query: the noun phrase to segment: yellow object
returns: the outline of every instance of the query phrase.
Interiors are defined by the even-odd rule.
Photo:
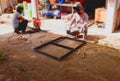
[[[13,10],[13,13],[17,12],[15,11],[17,10]]]

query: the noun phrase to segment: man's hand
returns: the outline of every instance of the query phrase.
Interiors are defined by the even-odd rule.
[[[23,20],[24,22],[25,18],[21,16],[19,17],[22,22]]]
[[[28,22],[32,22],[34,20],[28,20]]]

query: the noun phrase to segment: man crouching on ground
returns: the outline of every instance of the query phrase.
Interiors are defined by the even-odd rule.
[[[88,17],[87,13],[85,13],[83,7],[82,7],[78,5],[79,6],[73,7],[73,8],[75,12],[72,16],[71,20],[70,21],[69,29],[67,29],[67,33],[72,35],[76,35],[78,38],[82,33],[83,35],[83,40],[85,35],[86,37],[87,33],[87,29]]]
[[[14,12],[13,20],[12,24],[13,23],[14,32],[19,34],[20,33],[25,33],[28,22],[28,20],[27,20],[21,15],[23,11],[23,7],[18,6],[15,13]]]

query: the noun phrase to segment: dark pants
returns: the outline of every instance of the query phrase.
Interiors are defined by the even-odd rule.
[[[29,21],[25,20],[21,22],[20,21],[18,28],[15,29],[15,31],[20,31],[25,32],[28,22]]]

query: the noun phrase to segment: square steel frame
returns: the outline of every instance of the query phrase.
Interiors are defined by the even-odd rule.
[[[53,59],[60,61],[62,60],[70,54],[72,54],[72,52],[73,52],[80,47],[82,47],[85,43],[86,45],[86,42],[81,40],[79,40],[72,38],[64,37],[60,37],[44,44],[34,48],[34,52],[35,51],[39,53],[47,56]],[[58,57],[51,55],[45,52],[39,50],[39,49],[44,47],[45,46],[49,45],[50,44],[61,47],[65,49],[71,50],[62,56],[58,58]],[[72,48],[64,45],[58,44],[56,43],[63,41],[61,40],[65,40],[66,39],[71,40],[79,42],[81,42],[83,43],[79,45],[75,48]]]

